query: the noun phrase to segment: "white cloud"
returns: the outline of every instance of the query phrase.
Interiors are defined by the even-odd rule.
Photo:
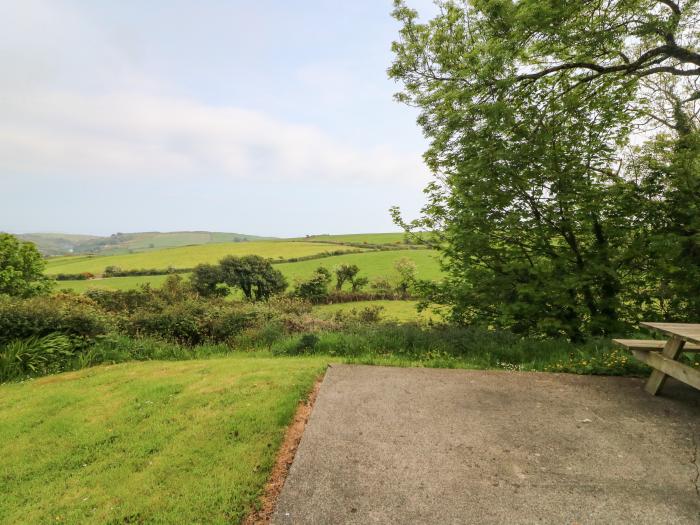
[[[400,152],[387,146],[363,147],[342,142],[315,126],[288,122],[273,116],[239,107],[217,105],[177,94],[160,80],[141,70],[127,49],[114,45],[82,14],[57,3],[34,0],[19,2],[0,0],[0,31],[3,35],[0,51],[4,80],[0,86],[0,170],[8,176],[28,174],[52,177],[157,177],[214,175],[235,178],[406,181],[426,181],[427,174],[418,152]],[[314,68],[307,72],[309,82],[322,82]]]
[[[122,93],[95,95],[35,91],[29,96],[4,96],[0,104],[0,167],[5,173],[68,174],[79,176],[126,176],[217,175],[250,178],[296,178],[388,180],[416,180],[426,176],[419,155],[403,155],[382,146],[365,150],[339,143],[312,126],[287,123],[261,113],[233,107],[216,107],[187,99],[146,94]]]

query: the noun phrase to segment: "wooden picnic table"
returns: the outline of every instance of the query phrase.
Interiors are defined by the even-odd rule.
[[[612,340],[617,344],[630,350],[635,357],[654,369],[645,386],[645,390],[654,396],[660,391],[668,375],[700,390],[700,370],[691,367],[678,361],[683,352],[700,352],[700,324],[643,322],[639,325],[669,336],[666,341],[617,339]]]

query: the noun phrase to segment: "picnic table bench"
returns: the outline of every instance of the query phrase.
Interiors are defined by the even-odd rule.
[[[693,352],[700,353],[700,324],[642,322],[640,325],[669,336],[666,341],[648,340],[614,339],[613,342],[631,351],[634,356],[654,369],[646,384],[645,389],[648,393],[655,395],[659,392],[668,376],[670,376],[700,390],[700,370],[691,367],[678,361],[683,352]]]

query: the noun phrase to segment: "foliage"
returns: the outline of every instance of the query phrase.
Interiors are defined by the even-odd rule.
[[[543,340],[521,337],[508,331],[493,331],[475,327],[462,327],[445,325],[432,327],[413,324],[363,323],[356,320],[341,330],[316,332],[312,334],[293,335],[279,340],[272,345],[271,350],[276,355],[326,355],[352,362],[406,366],[429,366],[433,367],[552,371],[566,371],[579,374],[642,375],[648,373],[648,367],[633,359],[626,351],[613,349],[609,341],[592,338],[584,343],[575,343],[562,339],[549,339]]]
[[[63,294],[51,296],[43,296],[26,299],[0,299],[0,345],[10,341],[31,338],[39,338],[56,333],[65,335],[88,342],[93,341],[98,337],[107,333],[113,328],[114,324],[107,314],[100,309],[96,303],[89,298]]]
[[[221,265],[201,264],[195,267],[190,277],[190,281],[194,290],[203,297],[218,297],[228,295],[229,291],[228,289],[220,285],[224,279],[222,273]]]
[[[32,337],[8,342],[0,346],[0,382],[6,381],[30,375],[42,375],[59,372],[72,368],[69,363],[76,357],[79,349],[69,337],[59,334],[50,334],[43,337]]]
[[[170,267],[162,269],[156,268],[152,268],[148,269],[144,268],[136,269],[129,269],[125,270],[117,266],[110,265],[106,267],[103,273],[103,277],[109,278],[114,277],[141,276],[146,276],[165,275],[177,273],[188,273],[193,270],[189,268],[176,268]]]
[[[353,293],[357,293],[361,291],[369,282],[368,278],[364,276],[355,276],[351,281],[351,290]]]
[[[634,300],[646,317],[659,316],[665,320],[697,322],[700,314],[700,127],[689,122],[690,126],[678,138],[668,135],[659,135],[639,149],[630,170],[641,183],[639,191],[649,205],[641,209],[640,218],[650,231],[644,238],[651,255],[644,268],[646,278],[636,283]]]
[[[287,286],[286,279],[280,271],[275,269],[269,261],[257,255],[248,255],[242,257],[228,256],[223,258],[219,263],[222,281],[229,286],[240,288],[247,300],[265,300],[276,294],[283,292]]]
[[[44,275],[45,262],[34,244],[21,241],[14,236],[6,233],[0,233],[0,296],[7,295],[14,297],[28,297],[45,293],[52,287],[52,281]]]
[[[343,285],[346,281],[352,282],[355,277],[359,272],[359,267],[355,264],[341,264],[335,268],[336,282],[336,290],[341,290]]]
[[[305,281],[298,282],[295,287],[294,295],[312,303],[318,303],[325,299],[328,295],[328,286],[331,281],[331,272],[322,266],[319,266],[311,278]]]
[[[427,287],[429,299],[452,306],[453,321],[509,328],[517,333],[567,337],[578,341],[588,334],[607,335],[624,332],[643,315],[663,316],[659,309],[640,308],[636,292],[641,286],[652,293],[647,305],[661,302],[653,272],[656,254],[653,244],[674,242],[663,225],[675,222],[667,204],[676,191],[680,202],[697,202],[697,186],[657,184],[656,200],[649,197],[646,186],[655,179],[636,177],[623,155],[632,131],[652,117],[665,122],[665,113],[652,105],[653,82],[669,87],[672,94],[663,108],[673,108],[673,143],[683,142],[682,120],[691,134],[697,129],[697,115],[688,109],[696,95],[683,100],[673,94],[674,80],[667,78],[699,75],[700,55],[695,51],[698,37],[691,29],[696,2],[612,1],[602,10],[597,3],[530,0],[519,2],[445,2],[434,20],[419,24],[416,13],[397,1],[394,16],[403,24],[390,75],[405,85],[398,99],[421,108],[419,122],[431,142],[425,157],[437,180],[425,189],[429,199],[422,218],[407,226],[395,208],[394,219],[403,226],[434,230],[449,277],[441,284]],[[685,270],[694,276],[698,266],[695,247],[697,231],[694,226],[683,229]],[[685,181],[698,181],[698,164],[686,162]],[[692,314],[676,307],[667,314],[675,318]]]
[[[87,280],[92,279],[95,277],[93,273],[87,272],[76,274],[57,274],[53,276],[55,280],[59,281],[72,280]]]
[[[188,346],[192,346],[208,343],[216,343],[227,342],[240,333],[255,322],[256,314],[245,307],[241,308],[225,305],[213,305],[200,301],[185,301],[167,305],[158,311],[139,311],[128,317],[121,320],[120,325],[123,332],[129,335],[140,337],[147,336],[160,338]]]
[[[395,262],[394,267],[400,277],[399,282],[397,286],[397,290],[404,295],[407,294],[412,285],[415,283],[417,270],[416,264],[412,260],[405,258],[401,258]]]

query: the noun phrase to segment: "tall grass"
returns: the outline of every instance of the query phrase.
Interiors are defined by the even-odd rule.
[[[627,353],[613,347],[611,341],[606,339],[592,339],[578,345],[564,339],[525,339],[506,331],[493,331],[477,327],[430,327],[414,324],[376,324],[343,331],[333,331],[293,336],[280,339],[270,346],[274,355],[327,355],[354,363],[438,367],[571,372],[583,374],[620,375],[643,375],[649,370],[644,365],[631,359]]]

